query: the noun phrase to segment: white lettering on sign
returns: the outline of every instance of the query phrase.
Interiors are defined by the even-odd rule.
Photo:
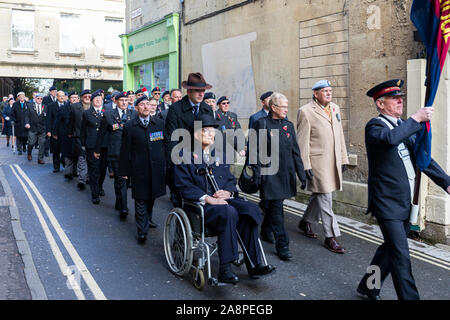
[[[99,78],[103,75],[102,74],[101,72],[93,73],[89,72],[85,72],[73,71],[72,74],[73,78],[91,79]]]
[[[142,8],[138,8],[134,10],[131,13],[131,19],[133,19],[141,15],[142,15]]]

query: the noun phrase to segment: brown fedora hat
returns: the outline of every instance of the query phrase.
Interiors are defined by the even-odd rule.
[[[199,89],[203,89],[207,90],[212,88],[212,85],[208,84],[201,73],[197,72],[198,73],[190,73],[187,81],[183,81],[181,85],[182,85],[183,88],[188,89],[195,89],[193,90]]]

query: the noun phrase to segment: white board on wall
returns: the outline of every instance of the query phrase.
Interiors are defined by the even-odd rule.
[[[256,111],[256,94],[253,69],[252,65],[251,48],[250,43],[258,38],[256,32],[246,34],[209,43],[202,46],[202,53],[203,73],[205,78],[213,87],[210,91],[214,92],[217,98],[221,96],[227,96],[230,101],[230,111],[237,113],[238,118],[247,118]]]

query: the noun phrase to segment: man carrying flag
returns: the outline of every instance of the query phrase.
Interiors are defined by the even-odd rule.
[[[373,99],[380,114],[379,117],[371,119],[367,124],[365,130],[365,138],[369,168],[368,185],[368,208],[367,213],[371,213],[377,220],[384,238],[384,242],[377,250],[371,263],[371,267],[361,281],[357,289],[358,293],[374,300],[378,300],[381,286],[386,277],[391,273],[397,295],[400,300],[420,300],[412,273],[407,237],[410,229],[410,217],[412,196],[414,189],[416,160],[413,153],[414,135],[422,129],[421,124],[430,121],[434,109],[425,107],[420,109],[407,120],[399,119],[403,112],[403,93],[401,89],[404,80],[395,79],[381,83],[368,91],[367,95]],[[434,160],[430,159],[430,164],[422,170],[438,185],[450,194],[450,178]],[[378,279],[373,279],[372,273],[374,269],[380,271],[375,273]]]

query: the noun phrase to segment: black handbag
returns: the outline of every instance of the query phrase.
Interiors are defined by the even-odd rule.
[[[247,167],[249,167],[245,164],[243,168],[240,176],[238,182],[239,187],[243,192],[248,194],[252,194],[257,192],[259,188],[252,176],[247,173]]]

